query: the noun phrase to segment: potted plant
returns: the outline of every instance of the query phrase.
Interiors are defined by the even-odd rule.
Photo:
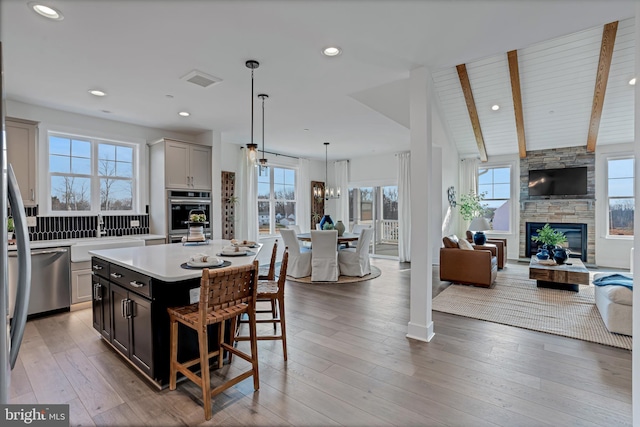
[[[12,240],[13,238],[13,234],[15,230],[14,221],[12,217],[8,217],[7,222],[7,228],[8,236],[8,240]]]
[[[536,236],[531,236],[532,241],[543,244],[543,248],[551,252],[556,246],[566,242],[567,240],[566,236],[561,232],[554,229],[547,223],[540,229],[535,231],[539,234]]]
[[[460,198],[460,202],[456,204],[460,209],[460,213],[463,219],[467,221],[471,221],[473,219],[482,215],[484,211],[488,204],[481,203],[486,193],[476,194],[473,190],[467,194],[462,194]]]

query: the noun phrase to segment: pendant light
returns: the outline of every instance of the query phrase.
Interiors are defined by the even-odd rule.
[[[254,143],[253,137],[254,135],[254,70],[259,67],[259,62],[254,60],[248,60],[245,64],[247,68],[251,69],[251,136],[250,138],[251,142],[247,146],[249,153],[249,157],[252,162],[256,163],[258,145]]]
[[[265,157],[265,146],[264,148],[265,137],[264,133],[265,127],[265,99],[269,97],[267,94],[259,94],[258,97],[261,98],[262,102],[262,157],[259,161],[259,165],[261,169],[261,173],[262,172],[262,168],[267,166],[267,160]]]
[[[324,142],[325,148],[325,183],[324,196],[325,200],[336,199],[340,198],[340,188],[334,189],[333,187],[329,187],[327,178],[328,174],[327,175],[328,165],[328,150],[329,142]]]

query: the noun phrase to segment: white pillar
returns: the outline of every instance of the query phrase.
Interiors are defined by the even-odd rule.
[[[634,278],[634,288],[640,290],[640,187],[639,183],[640,175],[640,91],[637,84],[635,87],[635,110],[634,114],[635,120],[635,142],[634,146],[635,164],[635,181],[634,237],[634,247],[639,248],[638,252],[634,250],[633,269],[635,273]],[[640,427],[640,339],[634,339],[632,349],[632,392],[633,426]],[[635,14],[636,18],[635,29],[635,76],[639,78],[640,64],[640,3],[636,3]],[[633,297],[633,330],[637,335],[640,330],[640,292],[635,291]]]
[[[410,140],[411,162],[411,267],[410,306],[410,319],[408,325],[407,337],[423,341],[429,341],[433,338],[432,305],[432,247],[431,242],[433,231],[431,224],[435,215],[429,208],[428,200],[435,196],[436,189],[432,188],[431,172],[432,156],[432,138],[431,111],[433,88],[431,74],[427,68],[423,67],[410,71]]]

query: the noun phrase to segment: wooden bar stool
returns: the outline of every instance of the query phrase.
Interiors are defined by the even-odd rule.
[[[259,268],[258,279],[261,280],[275,280],[275,268],[277,252],[278,240],[276,239],[273,246],[271,259],[270,262],[269,269],[263,268]]]
[[[199,303],[167,309],[170,317],[170,390],[176,390],[177,372],[181,373],[202,388],[205,417],[208,421],[212,417],[211,398],[230,387],[253,375],[254,390],[259,390],[258,356],[257,352],[255,303],[256,299],[258,262],[256,261],[251,265],[214,270],[204,269],[202,273]],[[210,380],[209,361],[211,357],[218,356],[218,368],[222,367],[224,350],[229,351],[229,358],[233,353],[252,364],[252,368],[211,390]],[[225,321],[234,319],[247,312],[249,328],[249,339],[251,343],[251,355],[247,354],[224,342]],[[177,359],[178,343],[178,322],[197,331],[198,335],[200,357],[180,364]],[[207,325],[218,324],[218,337],[219,349],[208,353],[208,342]],[[200,377],[189,368],[200,363]]]
[[[288,247],[285,250],[281,264],[278,280],[262,280],[258,282],[258,288],[256,297],[258,302],[269,301],[273,307],[277,305],[278,308],[277,313],[271,310],[256,310],[256,313],[272,313],[271,319],[256,319],[256,323],[273,323],[274,327],[274,335],[257,335],[256,340],[282,340],[284,360],[287,361],[286,331],[284,297],[284,291],[288,259]],[[251,336],[244,336],[236,335],[235,341],[246,341],[251,339]],[[276,325],[280,323],[281,334],[276,336]],[[240,318],[239,323],[247,323],[251,320],[245,320]]]

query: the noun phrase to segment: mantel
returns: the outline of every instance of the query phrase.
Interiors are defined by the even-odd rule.
[[[554,202],[558,201],[562,202],[566,201],[575,202],[583,202],[588,204],[589,209],[593,209],[593,205],[596,200],[595,198],[590,199],[572,198],[560,198],[556,199],[549,199],[521,200],[520,203],[521,210],[524,210],[527,203],[550,202]]]

